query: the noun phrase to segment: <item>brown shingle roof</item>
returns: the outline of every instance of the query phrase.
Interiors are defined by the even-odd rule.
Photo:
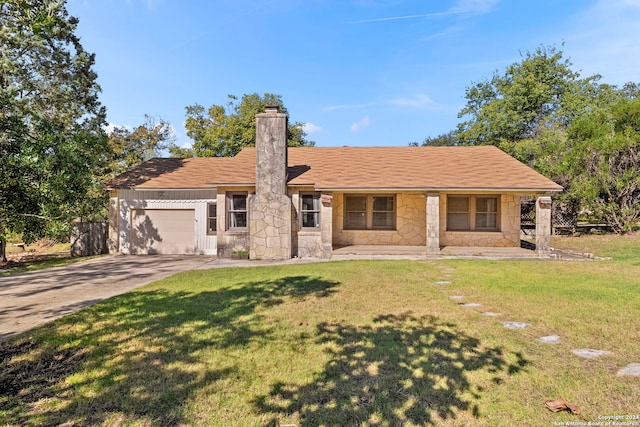
[[[153,158],[116,177],[107,183],[107,188],[170,189],[188,189],[211,188],[210,182],[224,182],[251,185],[255,182],[255,162],[246,161],[239,164],[237,157],[232,158],[188,158],[184,159],[170,158]]]
[[[311,185],[320,190],[477,190],[495,191],[499,190],[522,191],[560,191],[562,187],[493,146],[472,147],[347,147],[325,148],[313,147],[289,148],[289,185]],[[219,185],[253,184],[255,179],[255,148],[246,148],[234,158],[164,159],[153,159],[112,180],[110,188],[206,188]]]

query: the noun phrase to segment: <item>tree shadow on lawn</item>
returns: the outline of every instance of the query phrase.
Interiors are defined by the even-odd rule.
[[[204,367],[201,353],[268,341],[273,329],[260,320],[259,308],[279,305],[286,298],[328,297],[339,283],[306,276],[293,276],[270,280],[260,281],[200,293],[174,292],[167,290],[141,291],[124,294],[15,338],[0,342],[0,424],[19,425],[68,425],[125,424],[133,422],[155,425],[176,425],[182,423],[184,403],[194,394],[221,379],[232,377],[238,368],[231,362],[213,369]]]
[[[273,418],[269,425],[278,425],[281,417],[298,413],[301,426],[330,425],[403,425],[409,422],[420,425],[437,423],[436,415],[441,419],[455,419],[458,411],[469,411],[470,419],[480,417],[478,406],[472,402],[478,399],[484,388],[471,382],[468,378],[470,371],[486,372],[490,384],[500,384],[504,376],[516,374],[525,369],[529,363],[520,352],[508,355],[500,348],[487,348],[477,339],[466,334],[450,323],[444,323],[431,316],[418,317],[407,313],[399,315],[385,315],[375,318],[372,326],[358,326],[323,322],[318,327],[319,342],[326,344],[330,359],[313,382],[304,385],[281,383],[274,384],[270,393],[255,400],[254,404],[259,411],[266,414],[282,414]]]

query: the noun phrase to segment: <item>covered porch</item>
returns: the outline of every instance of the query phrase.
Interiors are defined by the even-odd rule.
[[[545,195],[538,195],[536,203],[536,244],[523,245],[520,240],[521,227],[520,218],[521,193],[505,193],[499,194],[460,195],[456,193],[404,193],[372,195],[333,193],[323,205],[323,216],[332,218],[331,230],[332,238],[326,240],[332,244],[331,258],[342,256],[369,256],[444,257],[481,256],[501,258],[522,258],[549,254],[551,225],[551,198]],[[475,220],[483,214],[468,209],[463,215],[449,210],[448,203],[451,197],[475,201],[480,199],[493,201],[494,229],[469,227],[458,229],[447,224],[456,214]],[[373,218],[379,218],[383,214],[390,218],[388,229],[370,227]],[[363,200],[361,212],[353,212],[349,204],[349,198],[356,201]],[[374,211],[378,198],[387,202],[383,206],[389,206],[388,211]],[[347,222],[353,218],[362,219],[360,227],[349,227]],[[364,200],[370,201],[365,205]]]

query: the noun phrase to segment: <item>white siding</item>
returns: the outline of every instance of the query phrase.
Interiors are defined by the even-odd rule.
[[[125,254],[130,254],[130,243],[131,209],[193,209],[195,212],[194,253],[212,255],[217,254],[217,235],[207,235],[207,203],[216,203],[216,190],[168,190],[164,191],[158,190],[149,191],[145,190],[119,190],[119,251]]]

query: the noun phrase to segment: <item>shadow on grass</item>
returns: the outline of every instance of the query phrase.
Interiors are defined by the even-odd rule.
[[[198,293],[172,292],[165,290],[133,292],[116,297],[21,336],[0,342],[0,425],[81,425],[141,423],[147,425],[179,425],[183,420],[183,407],[189,397],[219,380],[233,376],[238,367],[230,363],[212,368],[203,367],[202,354],[209,351],[268,341],[272,334],[270,326],[261,320],[260,308],[277,305],[287,298],[327,297],[339,283],[306,276],[297,276],[256,282]]]
[[[326,345],[331,359],[313,382],[303,385],[279,383],[273,385],[271,393],[254,400],[257,410],[265,414],[280,414],[284,417],[297,412],[302,426],[330,425],[403,425],[409,422],[420,425],[437,423],[436,415],[441,419],[456,418],[456,411],[469,411],[471,417],[480,417],[479,410],[472,400],[479,398],[483,388],[471,382],[467,377],[474,371],[482,371],[487,375],[489,384],[500,383],[503,376],[516,374],[525,368],[529,363],[519,352],[508,356],[499,348],[485,348],[478,339],[467,335],[449,323],[442,323],[430,316],[416,317],[409,313],[400,315],[386,315],[377,317],[371,326],[358,326],[330,323],[318,325],[318,339]],[[279,416],[275,415],[269,425],[278,425]]]

